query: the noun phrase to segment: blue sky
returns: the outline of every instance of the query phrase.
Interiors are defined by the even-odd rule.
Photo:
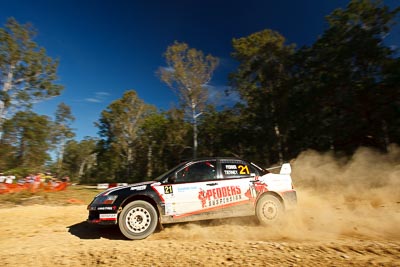
[[[58,104],[63,102],[70,106],[76,119],[73,125],[79,141],[85,136],[97,136],[98,129],[94,127],[94,122],[98,120],[101,112],[113,101],[121,97],[126,90],[134,89],[145,102],[166,110],[177,104],[177,98],[159,79],[155,73],[159,67],[166,65],[162,55],[166,48],[176,40],[220,58],[220,64],[215,72],[210,85],[214,92],[223,92],[227,85],[227,75],[234,70],[235,62],[230,58],[232,38],[239,38],[264,29],[271,29],[279,32],[286,37],[288,43],[295,43],[299,46],[311,45],[327,26],[324,17],[337,8],[346,6],[348,0],[280,0],[212,1],[208,0],[196,1],[172,1],[94,0],[0,0],[0,23],[2,28],[8,17],[14,17],[21,23],[31,22],[38,31],[38,35],[35,40],[39,45],[45,47],[49,56],[60,59],[59,74],[59,83],[66,87],[61,96],[40,103],[35,106],[35,112],[52,116]],[[400,42],[398,26],[391,37],[393,42]],[[228,104],[231,100],[222,96],[218,98],[219,104]],[[383,3],[393,6],[398,5],[399,0],[388,0]]]

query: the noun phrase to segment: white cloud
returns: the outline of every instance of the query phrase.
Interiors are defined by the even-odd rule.
[[[98,99],[94,98],[86,98],[85,101],[88,102],[97,103],[101,103],[102,101]]]
[[[87,102],[96,103],[101,103],[105,101],[103,100],[107,100],[106,99],[110,94],[106,92],[96,92],[94,96],[93,97],[85,98],[86,103]]]
[[[96,95],[101,96],[108,96],[111,95],[107,92],[96,92]]]

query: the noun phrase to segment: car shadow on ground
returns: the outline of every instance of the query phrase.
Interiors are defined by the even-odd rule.
[[[90,224],[85,221],[66,227],[69,229],[68,232],[77,237],[81,239],[100,239],[102,238],[112,240],[128,240],[120,231],[117,225],[107,226],[102,226],[98,225]],[[229,218],[223,219],[206,220],[202,221],[188,222],[178,223],[166,224],[161,228],[157,227],[155,233],[161,232],[165,228],[171,228],[176,225],[181,225],[183,226],[191,224],[195,224],[199,225],[203,227],[213,227],[223,225],[240,225],[255,226],[260,225],[253,215],[252,217]]]
[[[81,239],[98,239],[103,238],[113,240],[127,240],[122,234],[118,228],[117,226],[104,226],[94,225],[90,224],[85,221],[66,227],[69,229],[68,232],[75,236],[76,236]]]
[[[161,229],[156,230],[156,233],[162,231],[163,229],[172,228],[176,226],[177,225],[179,225],[183,227],[190,225],[198,225],[202,227],[215,227],[227,225],[248,226],[254,226],[256,227],[261,225],[255,216],[248,216],[246,217],[234,217],[230,218],[212,219],[208,220],[192,221],[188,222],[172,223],[163,225],[163,228]]]

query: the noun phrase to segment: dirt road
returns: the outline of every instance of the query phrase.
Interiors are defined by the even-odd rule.
[[[270,229],[258,226],[251,218],[222,221],[209,223],[176,225],[167,227],[162,231],[142,241],[129,241],[124,239],[117,229],[94,227],[85,223],[86,215],[86,207],[82,205],[72,206],[55,206],[36,205],[9,208],[0,210],[1,219],[0,260],[2,266],[80,266],[107,265],[116,266],[122,264],[130,266],[260,266],[368,266],[375,265],[400,266],[400,240],[397,234],[399,228],[379,230],[368,229],[365,224],[354,222],[345,231],[337,226],[331,228],[328,221],[324,224],[315,224],[311,221],[320,219],[309,217],[309,229],[302,224],[296,228],[289,224],[280,229]],[[399,209],[393,210],[394,206],[386,211],[399,213]]]
[[[233,219],[209,222],[172,225],[144,240],[138,241],[125,240],[116,228],[99,228],[85,223],[87,215],[86,206],[81,204],[49,205],[35,205],[0,208],[0,266],[181,266],[400,266],[400,168],[397,162],[397,155],[389,157],[364,152],[343,164],[332,160],[329,156],[310,153],[300,156],[294,164],[294,177],[298,184],[298,208],[283,225],[268,228],[259,226],[252,218]],[[371,164],[375,164],[367,173],[364,169]]]

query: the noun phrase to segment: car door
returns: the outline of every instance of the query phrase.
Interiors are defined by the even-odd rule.
[[[255,196],[253,188],[256,178],[259,174],[255,168],[250,164],[244,161],[236,159],[221,159],[212,162],[213,170],[213,175],[204,175],[210,162],[203,161],[184,168],[177,172],[177,182],[186,181],[193,181],[188,188],[188,183],[173,185],[177,190],[175,197],[175,217],[198,215],[203,215],[202,218],[207,218],[211,219],[218,218],[254,215],[254,209],[253,201]],[[197,170],[201,173],[198,178]],[[205,176],[209,177],[206,179],[200,179]],[[215,163],[218,168],[214,169]]]
[[[254,214],[254,207],[253,203],[255,195],[254,189],[254,183],[259,175],[258,170],[252,165],[245,161],[237,159],[221,159],[219,163],[221,177],[218,181],[218,185],[214,190],[222,192],[222,197],[221,199],[217,193],[217,198],[212,195],[211,205],[218,205],[224,208],[220,210],[221,216],[225,217],[236,216],[246,216]]]
[[[204,206],[202,203],[202,198],[203,192],[206,188],[214,186],[217,173],[217,161],[213,159],[211,160],[201,160],[193,162],[190,162],[171,174],[168,180],[173,182],[169,184],[161,185],[154,188],[157,190],[164,201],[165,209],[165,215],[174,217],[175,218],[180,218],[200,214],[204,211]]]

